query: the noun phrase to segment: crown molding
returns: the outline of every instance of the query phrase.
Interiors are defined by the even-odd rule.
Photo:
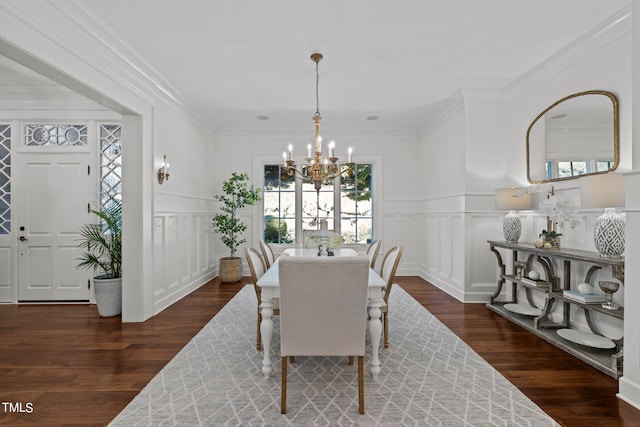
[[[445,99],[434,105],[434,107],[426,118],[426,124],[419,131],[419,136],[425,136],[451,116],[465,107],[465,104],[462,90],[458,89],[450,97]]]
[[[607,19],[582,36],[566,46],[508,85],[501,90],[505,102],[509,102],[521,96],[534,90],[541,85],[546,83],[557,75],[566,71],[578,64],[585,61],[600,57],[608,52],[614,47],[630,41],[631,35],[631,6],[629,5]]]
[[[283,136],[286,135],[287,140],[309,141],[312,140],[312,128],[283,127],[268,129],[255,127],[251,128],[246,127],[238,128],[232,128],[226,127],[218,130],[215,135],[218,138],[227,140],[232,139],[267,139],[271,140],[276,139],[282,140]],[[418,133],[410,129],[400,130],[396,128],[378,128],[373,131],[371,129],[335,127],[331,129],[332,134],[337,141],[349,138],[360,139],[362,138],[370,140],[381,141],[387,141],[390,139],[408,141],[416,141],[419,137]]]
[[[182,112],[213,134],[217,133],[217,127],[206,118],[197,113],[196,109],[189,105],[182,93],[173,86],[163,75],[144,59],[142,55],[120,37],[111,28],[80,0],[73,0],[74,7],[60,7],[61,3],[57,2],[55,6],[71,19],[90,37],[100,44],[121,61],[119,71],[135,81],[134,86],[142,86],[163,101]]]
[[[592,60],[606,54],[614,47],[624,43],[628,43],[631,37],[631,6],[627,6],[601,23],[524,74],[505,87],[497,89],[460,89],[446,99],[437,104],[429,113],[426,118],[426,125],[419,131],[420,135],[425,135],[438,126],[451,115],[463,108],[499,106],[504,105],[532,91],[551,80],[557,75],[584,61]]]
[[[185,114],[209,132],[214,133],[215,129],[209,122],[195,113],[195,109],[189,107],[180,93],[168,83],[164,77],[143,60],[141,55],[123,41],[80,0],[72,0],[65,2],[59,2],[52,0],[43,0],[37,3],[4,1],[0,5],[0,9],[22,25],[45,37],[58,48],[114,82],[150,106],[161,100]],[[60,67],[47,63],[51,67],[73,78]],[[24,55],[36,58],[32,53],[24,51]],[[55,26],[45,25],[52,21],[57,22]],[[29,64],[22,64],[30,68]],[[43,63],[47,62],[38,58]]]
[[[112,65],[121,73],[134,81],[133,86],[137,87],[142,86],[156,97],[182,112],[213,134],[219,130],[205,117],[197,113],[196,109],[189,105],[182,93],[173,86],[163,75],[144,59],[142,55],[126,42],[89,8],[80,0],[74,0],[70,3],[76,7],[61,7],[62,3],[49,0],[53,5],[70,19],[90,37],[100,44],[120,61],[112,61]]]

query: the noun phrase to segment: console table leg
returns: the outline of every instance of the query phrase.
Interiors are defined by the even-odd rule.
[[[500,271],[500,275],[497,284],[497,288],[494,294],[490,298],[489,302],[491,305],[498,296],[499,296],[502,291],[502,288],[505,283],[505,279],[501,276],[504,275],[506,270],[500,253],[492,244],[489,249],[496,255],[498,264]]]

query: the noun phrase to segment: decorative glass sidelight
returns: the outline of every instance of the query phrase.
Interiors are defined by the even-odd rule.
[[[117,200],[121,200],[122,174],[122,155],[121,124],[99,124],[99,140],[101,168],[101,183],[100,187],[101,197],[100,201],[103,208],[111,202]]]
[[[88,142],[87,129],[87,125],[69,124],[31,124],[25,126],[25,146],[51,147],[72,146],[86,146]]]
[[[5,234],[9,234],[11,229],[11,124],[0,124],[0,235]]]

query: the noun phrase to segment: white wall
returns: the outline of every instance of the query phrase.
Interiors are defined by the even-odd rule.
[[[421,254],[418,273],[423,277],[459,299],[463,299],[465,278],[465,219],[464,212],[466,200],[465,196],[466,162],[465,146],[467,137],[466,128],[466,117],[464,109],[458,107],[420,140],[420,160],[424,166],[421,171],[423,184],[420,201]]]
[[[619,397],[640,409],[640,310],[635,309],[635,304],[640,303],[640,287],[636,285],[640,282],[640,263],[636,262],[640,259],[640,193],[638,189],[640,185],[640,116],[636,113],[632,118],[633,131],[632,138],[632,172],[626,176],[626,248],[625,255],[626,259],[624,296],[626,304],[630,309],[625,311],[625,320],[624,331],[625,337],[624,360],[624,374],[619,383]],[[637,111],[640,107],[640,76],[638,72],[640,68],[640,6],[637,2],[633,2],[632,18],[633,24],[632,36],[633,50],[633,64],[630,68],[635,71],[632,75],[632,102]]]
[[[204,234],[215,208],[209,197],[218,192],[222,181],[233,171],[248,171],[259,186],[254,156],[274,156],[275,162],[286,144],[307,145],[283,136],[220,137],[216,142],[194,121],[169,105],[176,105],[115,54],[117,41],[102,33],[89,38],[48,2],[35,4],[11,0],[0,3],[0,53],[10,50],[26,64],[123,115],[127,129],[125,176],[126,257],[124,320],[144,320],[190,291],[215,272],[215,260],[223,254],[219,241]],[[379,228],[386,249],[398,243],[405,248],[399,274],[419,274],[463,301],[484,301],[496,280],[495,262],[485,240],[500,238],[502,214],[493,210],[494,188],[524,183],[524,134],[535,116],[554,101],[570,93],[591,89],[612,90],[619,95],[621,111],[621,171],[638,170],[640,150],[632,150],[631,133],[631,71],[628,39],[622,39],[597,40],[588,57],[580,56],[585,46],[577,46],[577,54],[570,49],[499,94],[462,92],[461,106],[418,138],[336,137],[340,147],[355,146],[355,161],[366,161],[365,155],[382,158],[382,223]],[[640,311],[629,309],[626,322],[625,375],[621,381],[621,397],[640,406],[640,349],[638,333]],[[629,188],[637,188],[638,174],[627,178],[636,187],[628,187],[628,235],[638,236],[640,200]],[[588,213],[585,226],[567,233],[564,245],[589,246],[590,226],[594,213]],[[172,164],[172,177],[163,187],[155,183],[155,172],[164,153]],[[533,239],[544,218],[533,212],[525,214],[525,240]],[[256,244],[259,206],[241,213],[252,225],[249,243]],[[625,305],[640,301],[636,287],[625,286]],[[640,268],[632,262],[627,269],[627,283],[638,282]],[[637,258],[639,239],[628,239],[627,256]],[[558,185],[559,191],[575,196],[575,182]],[[59,24],[49,28],[50,21]]]
[[[144,77],[125,56],[128,52],[112,34],[100,31],[100,25],[79,27],[51,3],[7,1],[0,4],[0,53],[120,114],[123,126],[123,321],[143,321],[186,294],[215,274],[211,259],[216,259],[209,233],[203,235],[212,212],[211,197],[214,191],[213,180],[208,178],[213,156],[213,138],[196,119],[185,115],[179,101],[166,95],[162,80],[153,81],[153,70],[146,70]],[[156,172],[164,153],[173,164],[171,180],[161,187],[156,183]],[[92,18],[79,8],[76,22],[90,23]],[[163,276],[167,271],[175,271],[175,275]]]
[[[640,232],[637,225],[639,220],[637,191],[631,192],[640,183],[637,173],[629,173],[638,168],[638,138],[631,140],[631,45],[628,16],[593,38],[577,43],[503,91],[496,93],[469,92],[464,98],[463,113],[457,111],[431,128],[421,141],[424,153],[434,149],[437,141],[445,141],[456,154],[447,153],[454,160],[426,172],[426,180],[438,180],[440,175],[450,177],[452,181],[449,185],[423,193],[426,200],[421,214],[426,234],[422,256],[421,275],[462,301],[486,301],[497,280],[496,259],[488,250],[487,239],[502,240],[501,224],[504,213],[494,212],[494,189],[509,186],[527,186],[525,145],[527,127],[539,113],[557,100],[573,93],[596,89],[614,92],[618,97],[620,104],[620,163],[618,171],[625,174],[627,182],[627,260],[637,259]],[[640,323],[637,310],[627,310],[624,324],[625,340],[625,373],[620,382],[620,396],[640,408],[640,337],[637,333]],[[600,212],[584,211],[580,226],[563,230],[563,246],[594,251],[593,224]],[[640,273],[635,262],[628,262],[626,272],[626,287],[613,298],[618,302],[629,307],[640,301],[640,296],[633,285]],[[539,209],[521,213],[523,221],[522,241],[533,241],[545,226],[546,219]],[[596,321],[606,335],[617,338],[623,335],[623,322],[600,315]],[[579,179],[555,184],[556,192],[576,201],[579,207]],[[444,188],[453,188],[451,200],[459,200],[445,209],[440,197]],[[585,266],[577,266],[573,276],[574,285],[582,281],[586,272]],[[586,321],[581,313],[574,313],[574,321],[578,327],[586,328]],[[533,205],[537,207],[543,196],[537,194]],[[464,237],[462,247],[458,247],[461,228]],[[456,161],[464,159],[465,168],[460,168]],[[457,151],[462,145],[465,153],[462,157]],[[611,272],[603,272],[601,277],[611,277]],[[554,317],[559,321],[559,313],[553,312]]]
[[[380,136],[367,137],[332,133],[336,143],[336,155],[345,160],[347,147],[352,146],[354,150],[353,158],[355,162],[375,162],[374,179],[374,237],[383,240],[382,253],[393,246],[400,244],[403,248],[403,254],[399,268],[399,274],[416,274],[420,249],[420,239],[416,238],[415,230],[421,225],[416,217],[418,196],[423,185],[419,178],[419,162],[415,154],[418,146],[415,138],[403,136],[396,137]],[[253,184],[262,187],[262,163],[266,162],[281,163],[282,153],[290,142],[294,147],[294,158],[301,163],[306,155],[306,141],[313,139],[313,123],[310,122],[308,135],[296,137],[285,133],[277,134],[267,132],[263,135],[228,136],[218,138],[216,145],[215,169],[216,192],[219,192],[222,181],[228,178],[232,172],[247,172]],[[259,204],[251,208],[246,208],[240,213],[249,225],[246,235],[248,245],[256,247],[261,236],[260,221],[263,205]],[[221,251],[226,250],[216,237],[216,247]],[[245,152],[250,155],[238,155]]]
[[[192,291],[216,275],[217,259],[211,222],[214,205],[213,197],[215,180],[214,155],[214,139],[210,133],[179,109],[160,101],[154,105],[154,171],[160,167],[165,155],[170,166],[170,178],[161,185],[154,179],[153,284],[154,312],[158,312]]]

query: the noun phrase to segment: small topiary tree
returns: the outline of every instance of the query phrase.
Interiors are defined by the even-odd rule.
[[[247,225],[240,220],[237,215],[237,210],[247,205],[252,205],[261,200],[260,189],[248,184],[249,178],[247,173],[238,174],[240,173],[233,172],[231,178],[223,182],[223,195],[215,195],[214,198],[222,203],[221,209],[222,213],[215,214],[213,218],[213,226],[214,232],[218,233],[222,241],[230,250],[233,259],[239,246],[247,240],[239,237],[247,230]]]

